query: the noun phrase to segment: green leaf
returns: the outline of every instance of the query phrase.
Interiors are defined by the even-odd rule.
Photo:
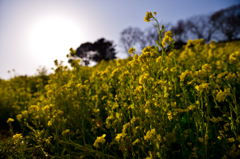
[[[190,129],[189,135],[191,142],[196,143],[194,135],[192,129]]]
[[[188,117],[186,113],[182,118],[181,120],[181,124],[186,124],[186,122],[187,122],[189,118]]]
[[[227,122],[231,122],[228,118],[227,116],[224,116],[222,117],[223,121]]]
[[[223,109],[223,114],[225,114],[227,110],[226,104]]]
[[[186,149],[184,150],[183,151],[184,156],[189,156],[190,155],[190,151]]]

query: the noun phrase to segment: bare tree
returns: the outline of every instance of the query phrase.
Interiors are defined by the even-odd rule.
[[[121,32],[120,44],[122,44],[119,46],[122,46],[127,54],[129,55],[128,50],[135,45],[136,45],[137,41],[138,43],[140,38],[141,40],[141,36],[142,37],[144,33],[138,28],[137,27],[133,28],[131,27],[129,27],[125,29]]]
[[[181,48],[185,43],[188,39],[187,38],[187,30],[185,22],[182,20],[180,20],[178,21],[176,26],[172,26],[171,29],[172,32],[174,33],[175,47],[177,49]]]
[[[188,29],[189,33],[199,39],[203,38],[205,42],[209,42],[211,39],[216,38],[218,41],[217,37],[214,37],[214,35],[216,32],[216,26],[214,22],[210,20],[210,16],[202,15],[198,15],[200,16],[194,16],[188,19],[186,23],[186,29]]]
[[[230,8],[224,9],[223,9],[211,15],[210,20],[215,24],[217,31],[221,33],[225,38],[225,39],[229,41],[235,39],[240,38],[238,37],[240,34],[240,4],[229,7]]]
[[[142,49],[147,46],[152,46],[156,45],[154,46],[158,45],[156,44],[156,40],[159,40],[159,36],[158,29],[155,27],[153,26],[148,28],[143,32],[145,33],[143,37],[143,41],[145,41],[144,45],[143,45]],[[163,26],[165,27],[165,31],[162,33],[162,37],[166,31],[171,30],[169,29],[173,26],[169,23],[167,23]]]
[[[125,52],[129,55],[128,51],[131,47],[135,47],[138,53],[138,51],[140,51],[139,54],[145,47],[150,46],[158,45],[156,43],[156,39],[157,41],[159,37],[157,28],[153,26],[151,26],[143,31],[140,29],[136,27],[134,28],[130,27],[125,29],[121,32],[120,42],[120,46],[124,48]],[[165,26],[167,32],[170,28],[170,23],[168,23]],[[164,32],[163,33],[164,35]]]

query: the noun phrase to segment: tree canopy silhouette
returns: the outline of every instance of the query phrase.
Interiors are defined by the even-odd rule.
[[[240,32],[240,4],[236,5],[234,5],[225,9],[223,9],[211,15],[211,19],[215,24],[217,30],[225,36],[225,39],[229,41],[235,39],[239,38]]]
[[[80,57],[83,61],[85,65],[85,66],[89,65],[90,61],[99,62],[102,60],[108,61],[116,58],[116,54],[115,45],[113,45],[113,41],[109,41],[103,38],[101,38],[96,41],[97,42],[92,43],[88,42],[82,44],[77,48],[75,56]],[[69,60],[69,63],[71,63],[71,60]]]

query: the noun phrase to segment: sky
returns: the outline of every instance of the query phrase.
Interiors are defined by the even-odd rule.
[[[37,69],[45,67],[50,74],[54,65],[54,60],[63,61],[63,65],[68,65],[66,54],[68,54],[70,48],[77,49],[83,43],[88,42],[92,43],[103,37],[107,40],[113,41],[116,46],[117,58],[127,58],[126,54],[120,46],[120,33],[125,29],[129,27],[138,27],[141,29],[145,29],[153,25],[144,21],[146,12],[157,12],[157,19],[163,24],[170,23],[174,24],[181,19],[186,19],[196,15],[210,14],[233,5],[240,3],[239,0],[149,0],[61,0],[0,0],[0,78],[8,80],[15,75],[26,75],[31,76],[37,74]],[[11,70],[15,69],[15,73]]]

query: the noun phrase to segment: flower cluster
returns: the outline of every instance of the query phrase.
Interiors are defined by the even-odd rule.
[[[101,135],[103,136],[97,137],[97,138],[94,143],[93,146],[97,148],[101,147],[98,145],[101,144],[99,143],[104,144],[106,140],[104,139],[106,136],[106,134]]]
[[[172,37],[172,32],[171,31],[167,31],[166,33],[165,31],[165,35],[162,41],[162,44],[164,48],[166,45],[167,42],[169,45],[169,43],[174,41],[174,39]]]
[[[146,17],[145,15],[144,21],[149,22],[150,22],[150,19],[153,18],[152,12],[146,12]],[[156,15],[156,12],[153,13]]]

